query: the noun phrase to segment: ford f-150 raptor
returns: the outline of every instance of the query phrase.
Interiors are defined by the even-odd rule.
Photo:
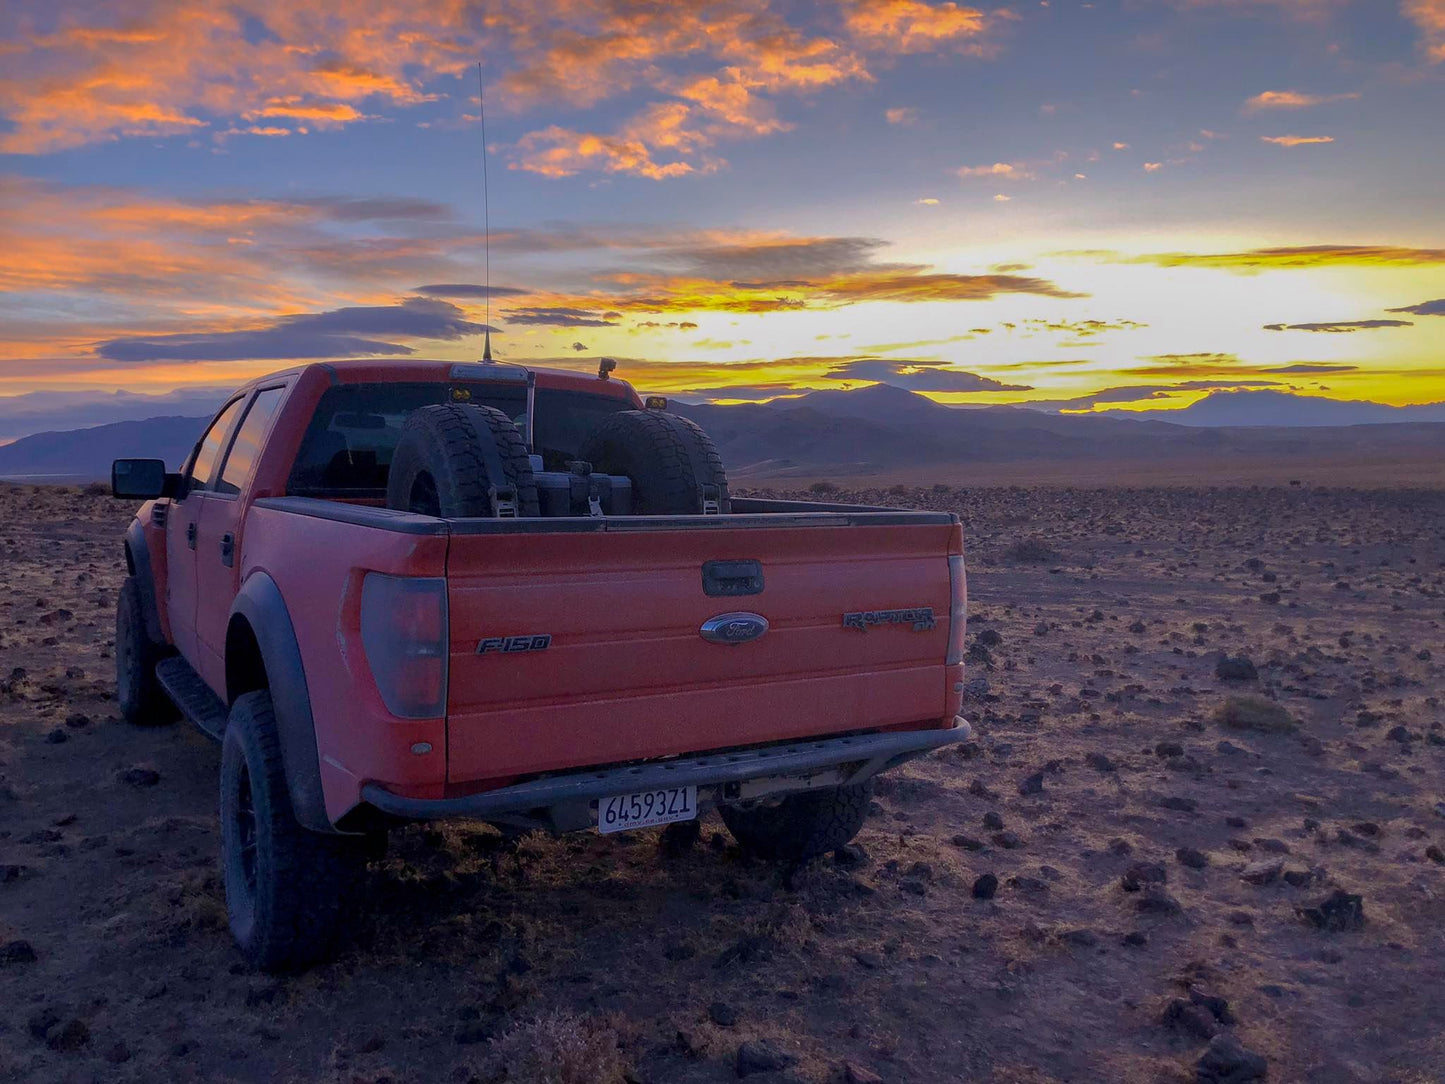
[[[862,827],[874,774],[969,734],[961,712],[966,591],[960,522],[953,514],[732,497],[714,445],[695,425],[610,375],[527,369],[502,363],[381,362],[310,364],[252,381],[229,397],[177,473],[155,459],[115,462],[113,494],[145,501],[128,531],[115,634],[119,705],[128,721],[151,725],[183,715],[221,743],[221,858],[231,930],[246,959],[260,968],[294,967],[326,956],[370,854],[389,826],[416,819],[473,818],[511,830],[624,830],[695,818],[714,807],[744,850],[795,862],[844,845]]]

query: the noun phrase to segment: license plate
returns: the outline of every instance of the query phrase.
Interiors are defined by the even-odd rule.
[[[602,798],[598,804],[598,830],[604,834],[694,819],[697,815],[697,786],[684,786],[657,789]]]

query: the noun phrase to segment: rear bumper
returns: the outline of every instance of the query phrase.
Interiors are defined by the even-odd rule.
[[[699,805],[704,807],[747,797],[739,785],[760,780],[777,781],[768,789],[778,792],[857,783],[939,747],[967,740],[971,735],[971,725],[959,716],[951,728],[892,732],[801,741],[753,749],[689,756],[621,768],[556,775],[478,794],[444,799],[417,799],[393,794],[374,782],[363,786],[362,799],[385,814],[412,820],[467,818],[563,831],[588,827],[594,822],[592,804],[605,797],[667,787],[691,785],[699,787]]]

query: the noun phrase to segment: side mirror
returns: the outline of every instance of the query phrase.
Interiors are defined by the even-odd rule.
[[[156,459],[118,459],[113,462],[111,476],[112,497],[134,499],[153,499],[174,494],[179,476],[167,474],[164,461]]]

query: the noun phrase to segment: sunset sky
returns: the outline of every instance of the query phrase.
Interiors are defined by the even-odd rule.
[[[300,360],[371,356],[478,358],[486,309],[476,63],[484,69],[490,161],[492,322],[498,359],[592,369],[605,354],[642,390],[727,402],[886,380],[952,403],[1048,402],[1065,409],[1183,406],[1214,388],[1272,388],[1404,404],[1445,398],[1445,0],[1033,0],[976,6],[903,0],[781,4],[561,0],[557,3],[240,0],[236,3],[6,0],[0,21],[0,397],[229,386]]]

